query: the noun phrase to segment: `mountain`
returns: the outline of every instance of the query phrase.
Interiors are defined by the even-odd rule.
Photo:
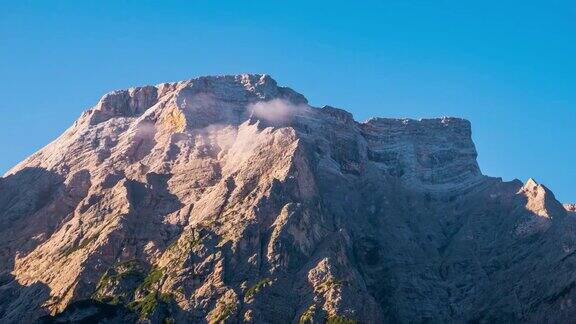
[[[346,111],[328,106],[312,108],[303,95],[279,85],[267,75],[211,76],[108,93],[59,137],[0,177],[0,323],[88,321],[175,323],[229,322],[278,323],[406,323],[571,322],[576,315],[576,207],[559,203],[549,189],[533,180],[508,182],[481,174],[469,122],[456,117],[418,120],[374,118],[360,124]]]

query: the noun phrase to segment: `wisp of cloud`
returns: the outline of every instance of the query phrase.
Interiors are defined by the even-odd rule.
[[[274,99],[266,102],[258,102],[247,107],[251,115],[258,118],[263,119],[269,122],[276,124],[284,123],[288,122],[296,115],[304,113],[306,110],[306,105],[295,105],[288,101],[281,99]]]

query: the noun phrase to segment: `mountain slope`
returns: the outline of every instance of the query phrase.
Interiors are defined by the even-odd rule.
[[[556,200],[548,189],[532,180],[507,182],[480,174],[469,121],[453,118],[417,120],[377,118],[358,124],[348,112],[332,107],[312,108],[301,94],[280,86],[266,74],[199,78],[188,81],[110,92],[59,138],[12,169],[0,181],[0,322],[32,321],[46,314],[68,319],[89,309],[101,309],[124,321],[132,315],[155,322],[240,322],[268,323],[342,321],[350,320],[366,323],[395,322],[515,322],[568,321],[576,312],[572,304],[576,245],[574,214]],[[121,308],[110,310],[106,304]]]

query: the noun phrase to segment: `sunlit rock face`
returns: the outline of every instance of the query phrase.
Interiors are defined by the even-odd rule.
[[[506,182],[480,174],[469,122],[455,117],[419,120],[374,118],[360,124],[346,111],[328,106],[313,108],[301,94],[279,85],[266,74],[208,77],[108,93],[60,137],[10,170],[0,181],[0,319],[2,323],[81,319],[119,321],[186,322],[321,323],[329,320],[368,323],[401,322],[570,322],[575,316],[576,222],[574,205],[560,204],[549,189],[533,180]]]

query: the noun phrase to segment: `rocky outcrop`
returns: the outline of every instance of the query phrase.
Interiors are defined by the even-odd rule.
[[[63,322],[74,320],[189,322],[319,323],[324,322],[568,322],[576,315],[574,283],[576,240],[574,208],[560,204],[548,188],[532,180],[505,182],[481,174],[468,121],[456,118],[414,120],[374,118],[363,123],[356,122],[350,113],[334,107],[313,108],[299,93],[279,85],[267,75],[214,76],[108,93],[59,138],[9,171],[0,182],[0,322]]]
[[[368,160],[374,163],[394,176],[400,177],[404,183],[413,188],[435,192],[455,191],[462,190],[477,184],[483,180],[480,170],[476,161],[477,154],[474,145],[471,140],[471,126],[468,121],[456,118],[425,119],[421,120],[372,118],[362,125],[363,134],[368,143]]]

